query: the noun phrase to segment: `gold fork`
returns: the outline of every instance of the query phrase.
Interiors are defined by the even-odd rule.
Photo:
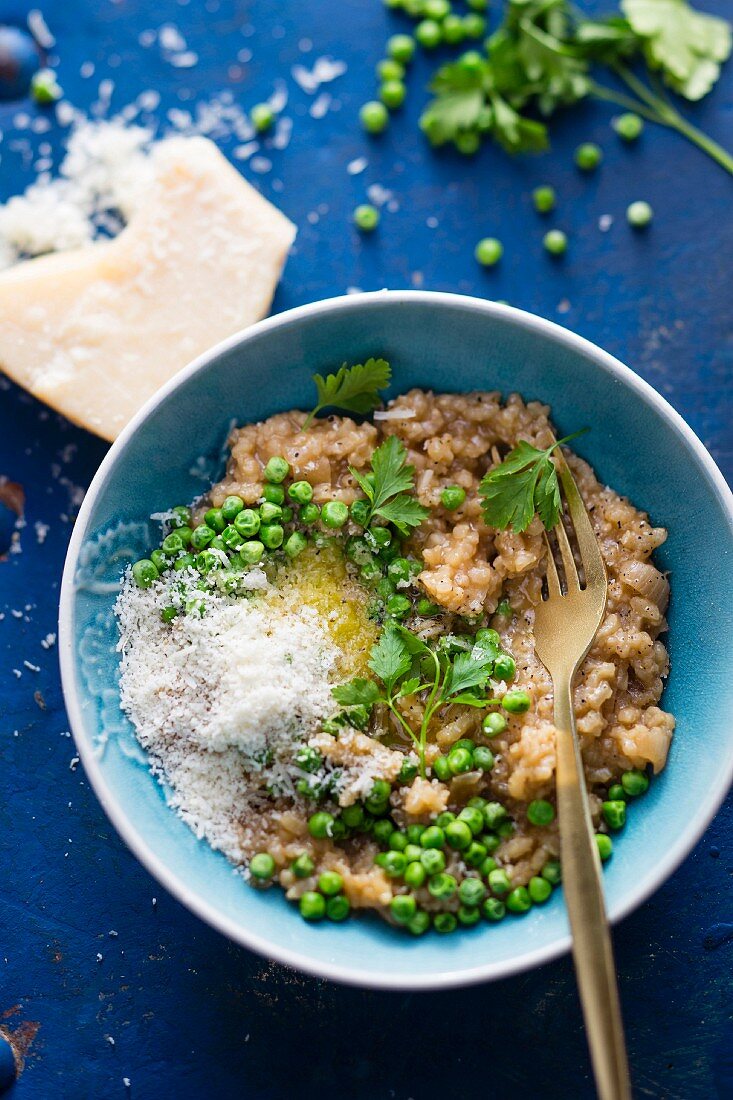
[[[598,1094],[601,1100],[630,1100],[631,1091],[610,933],[605,910],[600,862],[592,825],[574,714],[572,692],[575,674],[590,648],[602,620],[607,601],[607,576],[600,549],[579,491],[561,454],[555,457],[583,567],[584,581],[582,589],[573,554],[562,520],[554,528],[566,580],[563,591],[547,533],[547,597],[535,609],[534,638],[536,654],[552,677],[554,692],[554,723],[556,727],[556,782],[563,888],[572,934],[574,962]]]

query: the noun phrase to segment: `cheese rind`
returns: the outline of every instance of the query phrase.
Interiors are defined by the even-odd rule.
[[[145,204],[133,212],[129,223],[114,240],[97,242],[81,248],[24,261],[0,274],[0,368],[24,388],[75,422],[112,441],[141,405],[180,369],[212,345],[267,315],[296,227],[239,175],[208,138],[168,138],[152,148],[154,178]]]

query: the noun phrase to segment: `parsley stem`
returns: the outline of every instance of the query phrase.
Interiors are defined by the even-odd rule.
[[[591,83],[591,94],[597,98],[612,102],[628,110],[633,111],[652,122],[675,130],[704,152],[729,173],[733,176],[733,156],[711,138],[685,119],[670,102],[658,95],[649,88],[630,70],[620,64],[612,67],[619,77],[638,98],[634,99],[622,93],[594,82]]]

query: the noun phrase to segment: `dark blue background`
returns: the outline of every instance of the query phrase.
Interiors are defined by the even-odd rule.
[[[414,995],[361,992],[303,977],[231,945],[168,898],[119,842],[78,768],[61,698],[55,651],[39,644],[56,626],[59,577],[78,499],[105,452],[105,446],[11,387],[0,390],[0,473],[24,485],[27,500],[21,552],[0,563],[0,755],[1,764],[0,1007],[4,1025],[31,1045],[15,1096],[22,1100],[56,1097],[249,1097],[266,1100],[315,1095],[426,1100],[443,1096],[580,1098],[593,1096],[571,966],[565,959],[515,979],[468,991]],[[415,63],[407,106],[382,140],[364,138],[356,121],[359,104],[374,93],[373,69],[388,33],[406,28],[376,0],[207,0],[62,1],[43,8],[57,41],[59,79],[72,103],[88,108],[103,77],[114,79],[113,110],[150,87],[160,90],[164,107],[184,107],[229,86],[244,107],[269,96],[276,75],[287,81],[294,129],[288,149],[266,151],[274,166],[264,175],[241,169],[299,225],[299,237],[275,301],[277,310],[358,288],[421,286],[501,298],[565,324],[619,356],[657,387],[694,427],[730,479],[733,472],[732,179],[677,136],[650,126],[634,148],[623,147],[609,126],[610,107],[583,105],[554,124],[551,154],[517,162],[490,148],[473,160],[428,151],[415,127],[429,65]],[[673,879],[616,931],[617,956],[637,1095],[674,1100],[733,1096],[731,801]],[[321,89],[334,99],[323,120],[307,113],[313,100],[292,81],[290,68],[324,55],[347,62],[348,73]],[[32,175],[15,141],[24,103],[0,106],[2,195],[21,191]],[[560,206],[550,222],[568,230],[571,247],[560,263],[545,256],[540,243],[548,224],[532,211],[529,192],[543,181],[557,186]],[[141,31],[175,23],[200,59],[192,69],[178,69],[138,41]],[[733,145],[733,64],[695,117],[716,137]],[[350,226],[350,213],[374,182],[392,191],[399,209],[384,213],[378,233],[362,240]],[[597,140],[606,153],[600,172],[585,178],[572,167],[572,149],[581,140]],[[500,267],[485,273],[473,261],[473,246],[483,235],[498,235],[507,249]],[[649,199],[657,215],[648,233],[633,234],[623,220],[627,203]],[[361,155],[370,161],[365,173],[351,177],[345,165]],[[0,2],[0,17],[23,17],[25,5]],[[603,213],[616,219],[607,234],[597,228]],[[724,13],[725,0],[708,0],[706,7]],[[94,76],[79,73],[84,61],[94,62]],[[50,527],[41,545],[35,523]]]

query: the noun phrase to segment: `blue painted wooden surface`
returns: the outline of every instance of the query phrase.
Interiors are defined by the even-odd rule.
[[[567,959],[495,986],[445,994],[399,995],[343,989],[286,971],[227,943],[169,899],[119,842],[72,757],[54,650],[40,644],[55,629],[59,578],[75,509],[106,448],[11,387],[0,391],[0,473],[25,486],[27,504],[20,552],[0,564],[0,806],[0,1012],[5,1026],[32,1044],[14,1096],[26,1100],[54,1097],[221,1098],[272,1100],[320,1095],[421,1100],[446,1095],[557,1098],[593,1096],[571,966]],[[300,226],[299,238],[274,304],[277,310],[357,288],[418,286],[498,297],[561,322],[612,351],[652,382],[692,424],[729,477],[733,475],[733,339],[730,298],[733,181],[675,135],[649,127],[636,147],[624,148],[609,128],[610,109],[588,105],[557,121],[550,155],[514,162],[492,149],[472,161],[428,151],[415,127],[428,67],[416,63],[408,105],[382,141],[363,138],[355,121],[387,34],[403,26],[374,0],[206,0],[57,1],[43,8],[57,40],[58,73],[68,97],[81,108],[93,102],[100,79],[114,79],[113,109],[151,87],[162,93],[159,115],[228,87],[245,107],[268,96],[277,74],[288,84],[293,133],[288,149],[267,151],[273,169],[257,176],[246,163],[242,170]],[[733,918],[731,896],[733,806],[729,800],[693,854],[662,890],[619,928],[615,938],[637,1096],[682,1100],[733,1096]],[[530,208],[529,191],[543,181],[556,185],[561,199],[554,223],[570,232],[569,255],[557,264],[543,254],[540,242],[546,225]],[[320,90],[333,97],[324,119],[308,113],[315,100],[294,84],[290,68],[325,55],[347,62],[348,72]],[[0,106],[3,196],[25,187],[31,174],[14,142],[22,104]],[[393,192],[396,209],[385,211],[379,232],[362,241],[349,225],[349,214],[373,183]],[[696,115],[703,126],[730,144],[733,128],[733,66]],[[177,26],[200,61],[193,69],[175,68],[139,36],[166,23]],[[499,269],[483,273],[472,260],[473,244],[483,235],[501,236],[507,250]],[[581,140],[597,140],[606,151],[602,169],[589,179],[572,167],[572,149]],[[641,197],[652,202],[657,217],[648,233],[634,236],[623,223],[626,204]],[[23,17],[25,5],[0,2],[0,18]],[[348,175],[346,164],[365,155],[370,163],[361,175]],[[597,225],[604,213],[616,219],[606,234]],[[724,13],[726,0],[709,0],[707,8]],[[94,75],[82,76],[84,61],[94,62]]]

